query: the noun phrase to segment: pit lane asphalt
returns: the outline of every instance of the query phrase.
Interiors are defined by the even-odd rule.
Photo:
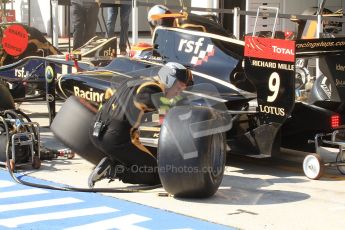
[[[266,159],[244,159],[230,155],[226,169],[223,181],[218,191],[213,197],[206,199],[179,199],[169,196],[158,196],[164,189],[158,189],[139,193],[121,194],[104,194],[107,196],[141,204],[213,222],[240,229],[344,229],[345,223],[345,176],[341,176],[334,168],[327,168],[326,175],[319,180],[310,180],[305,177],[301,168],[301,157],[290,155],[279,161],[274,162]],[[87,177],[94,166],[77,156],[70,160],[62,158],[42,162],[42,167],[38,170],[32,170],[30,166],[25,167],[23,172],[32,177],[77,187],[87,187]],[[22,103],[20,108],[26,112],[33,120],[39,122],[41,126],[41,142],[48,147],[59,148],[64,146],[54,138],[48,127],[47,108],[43,102]],[[96,187],[113,187],[124,186],[121,182],[116,181],[111,183],[107,181],[100,181]],[[295,163],[285,162],[286,158],[294,159]]]

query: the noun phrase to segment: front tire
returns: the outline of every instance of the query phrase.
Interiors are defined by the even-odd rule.
[[[218,189],[221,183],[225,169],[226,155],[225,135],[221,133],[217,133],[194,138],[190,128],[192,124],[216,118],[217,114],[215,114],[209,109],[201,107],[200,108],[186,107],[176,107],[170,111],[165,119],[161,129],[158,150],[158,166],[161,182],[165,190],[176,197],[204,198],[212,196]],[[181,119],[181,116],[191,116],[186,119]]]

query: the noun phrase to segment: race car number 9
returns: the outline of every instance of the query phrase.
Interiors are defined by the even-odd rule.
[[[272,95],[267,97],[267,101],[270,102],[274,102],[276,99],[277,98],[280,86],[280,78],[278,73],[277,72],[273,72],[270,76],[269,81],[269,90],[273,93]]]

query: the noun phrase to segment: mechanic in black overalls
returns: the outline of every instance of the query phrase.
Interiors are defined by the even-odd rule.
[[[96,181],[105,178],[114,179],[116,178],[126,183],[154,185],[160,183],[157,167],[157,154],[155,149],[146,147],[140,143],[137,129],[141,122],[143,115],[148,112],[157,111],[157,106],[154,105],[153,98],[160,94],[160,106],[167,108],[172,106],[182,98],[178,95],[192,82],[192,77],[191,72],[182,65],[178,63],[169,62],[158,71],[158,76],[144,79],[135,79],[127,81],[121,85],[114,95],[105,103],[97,114],[94,123],[91,128],[90,134],[93,144],[108,156],[101,160],[90,175],[88,181],[89,187],[93,187]]]

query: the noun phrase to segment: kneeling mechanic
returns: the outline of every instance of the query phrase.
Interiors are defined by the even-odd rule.
[[[90,131],[90,136],[93,143],[96,146],[107,156],[101,160],[90,175],[88,181],[89,187],[94,187],[95,182],[105,178],[114,179],[119,179],[125,183],[138,184],[155,185],[160,183],[157,167],[157,149],[144,146],[139,142],[138,128],[145,113],[157,111],[153,98],[160,94],[160,108],[165,110],[174,105],[183,98],[179,95],[188,85],[192,84],[192,76],[191,71],[179,63],[169,62],[160,69],[157,77],[129,80],[125,82],[119,87],[114,95],[104,104],[95,117],[95,121],[92,125]]]

